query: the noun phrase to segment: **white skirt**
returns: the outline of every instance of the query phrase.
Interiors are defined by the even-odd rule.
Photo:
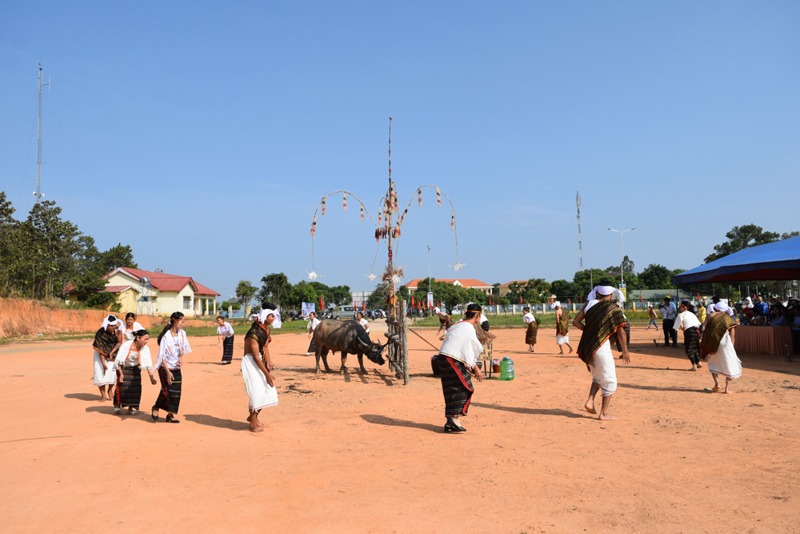
[[[611,348],[610,341],[607,340],[595,353],[589,365],[593,378],[593,382],[599,385],[602,391],[602,396],[610,396],[617,390],[617,379],[614,358]]]
[[[246,354],[242,359],[241,364],[241,368],[246,390],[249,400],[249,406],[250,410],[257,411],[263,408],[278,405],[278,398],[277,389],[269,385],[263,372],[260,370],[251,354]]]
[[[557,344],[558,345],[570,344],[569,343],[569,334],[563,335],[557,334],[556,338]]]
[[[117,378],[115,367],[113,362],[108,362],[95,350],[93,353],[93,382],[95,386],[103,386],[116,384]]]
[[[728,332],[727,331],[721,340],[717,353],[709,354],[707,358],[708,368],[710,372],[723,375],[730,379],[739,379],[742,375],[742,366]]]

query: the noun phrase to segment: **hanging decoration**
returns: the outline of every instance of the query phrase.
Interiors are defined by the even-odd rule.
[[[417,189],[418,199],[418,207],[422,207],[422,189],[421,187]]]
[[[365,219],[365,215],[364,208],[363,204],[360,204],[360,221],[362,221],[362,223]],[[380,220],[379,223],[380,225]]]
[[[323,197],[321,201],[321,212],[323,216],[326,214],[326,197]]]
[[[310,231],[310,234],[313,240],[316,232],[317,222],[317,220],[316,215],[314,215]]]
[[[348,210],[347,209],[347,195],[345,192],[343,195],[343,204],[342,206],[344,211]]]
[[[436,194],[436,198],[437,206],[440,207],[442,206],[441,193],[439,188],[437,187],[435,188]]]

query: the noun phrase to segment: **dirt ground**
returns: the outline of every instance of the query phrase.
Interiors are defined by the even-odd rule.
[[[189,339],[194,349],[184,369],[184,390],[178,425],[152,422],[147,412],[158,391],[146,381],[139,416],[113,416],[111,404],[101,402],[92,381],[90,340],[0,346],[0,473],[0,514],[4,532],[199,532],[227,531],[304,532],[800,532],[800,377],[800,364],[765,355],[741,355],[745,370],[730,396],[703,392],[713,382],[705,369],[693,374],[682,349],[654,347],[655,332],[634,327],[631,366],[618,366],[619,388],[611,407],[619,421],[601,422],[582,412],[591,377],[576,356],[558,356],[553,331],[540,331],[536,354],[525,353],[523,329],[496,330],[494,357],[511,356],[517,376],[512,382],[493,378],[477,384],[464,435],[443,434],[443,401],[440,383],[431,373],[429,359],[435,351],[415,335],[409,335],[412,381],[405,387],[386,368],[367,362],[368,375],[361,376],[351,355],[347,373],[314,374],[314,358],[305,356],[308,337],[298,334],[274,335],[273,348],[281,405],[261,412],[268,431],[255,435],[246,430],[247,401],[239,368],[243,339],[237,338],[234,365],[221,366],[215,337]],[[434,330],[420,330],[421,335],[438,347]],[[339,354],[329,360],[338,369]]]

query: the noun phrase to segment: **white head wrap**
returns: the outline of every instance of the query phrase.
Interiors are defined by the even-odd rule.
[[[435,307],[434,309],[434,313],[438,315],[440,313],[440,309],[439,307]]]
[[[109,326],[119,325],[120,321],[116,316],[112,315],[107,315],[109,316],[106,316],[102,324],[101,329],[106,329],[108,325]]]
[[[717,302],[713,307],[715,311],[722,312],[727,312],[729,308],[727,305],[721,302]]]
[[[743,307],[749,308],[753,308],[754,306],[751,296],[750,298],[749,296],[745,298],[745,302],[743,303]]]
[[[613,293],[617,292],[620,303],[624,302],[624,298],[621,292],[611,286],[597,286],[588,294],[587,299],[589,301],[597,299],[597,295],[604,296],[612,295]]]
[[[258,315],[258,319],[262,324],[266,324],[266,320],[269,315],[274,315],[275,318],[271,326],[277,329],[281,328],[281,319],[280,314],[277,310],[269,309],[262,309]]]
[[[552,308],[561,307],[561,302],[556,300],[552,305]]]
[[[250,321],[255,321],[259,319],[259,314],[255,313],[254,313],[250,315],[249,318]]]

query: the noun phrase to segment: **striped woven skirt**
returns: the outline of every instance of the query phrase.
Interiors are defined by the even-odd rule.
[[[689,358],[693,365],[697,365],[700,360],[700,335],[698,327],[692,327],[684,330],[684,342],[686,355]]]
[[[141,370],[138,366],[134,367],[119,366],[119,370],[122,375],[122,383],[118,379],[115,391],[115,407],[130,407],[138,411],[140,405],[142,389],[141,374]]]
[[[531,322],[528,326],[526,330],[525,339],[525,343],[529,345],[534,345],[537,343],[538,325],[536,322]]]
[[[172,384],[168,384],[167,377],[167,372],[166,368],[162,366],[158,370],[159,377],[161,388],[157,399],[153,407],[171,413],[177,413],[180,405],[182,386],[182,378],[180,369],[170,370],[173,375],[173,379]]]
[[[223,347],[222,362],[230,362],[232,361],[234,345],[234,335],[228,337],[223,340]]]
[[[445,401],[445,416],[450,417],[466,415],[469,407],[474,390],[469,372],[463,363],[447,356],[440,354],[433,359],[438,369],[442,384],[442,388]]]

